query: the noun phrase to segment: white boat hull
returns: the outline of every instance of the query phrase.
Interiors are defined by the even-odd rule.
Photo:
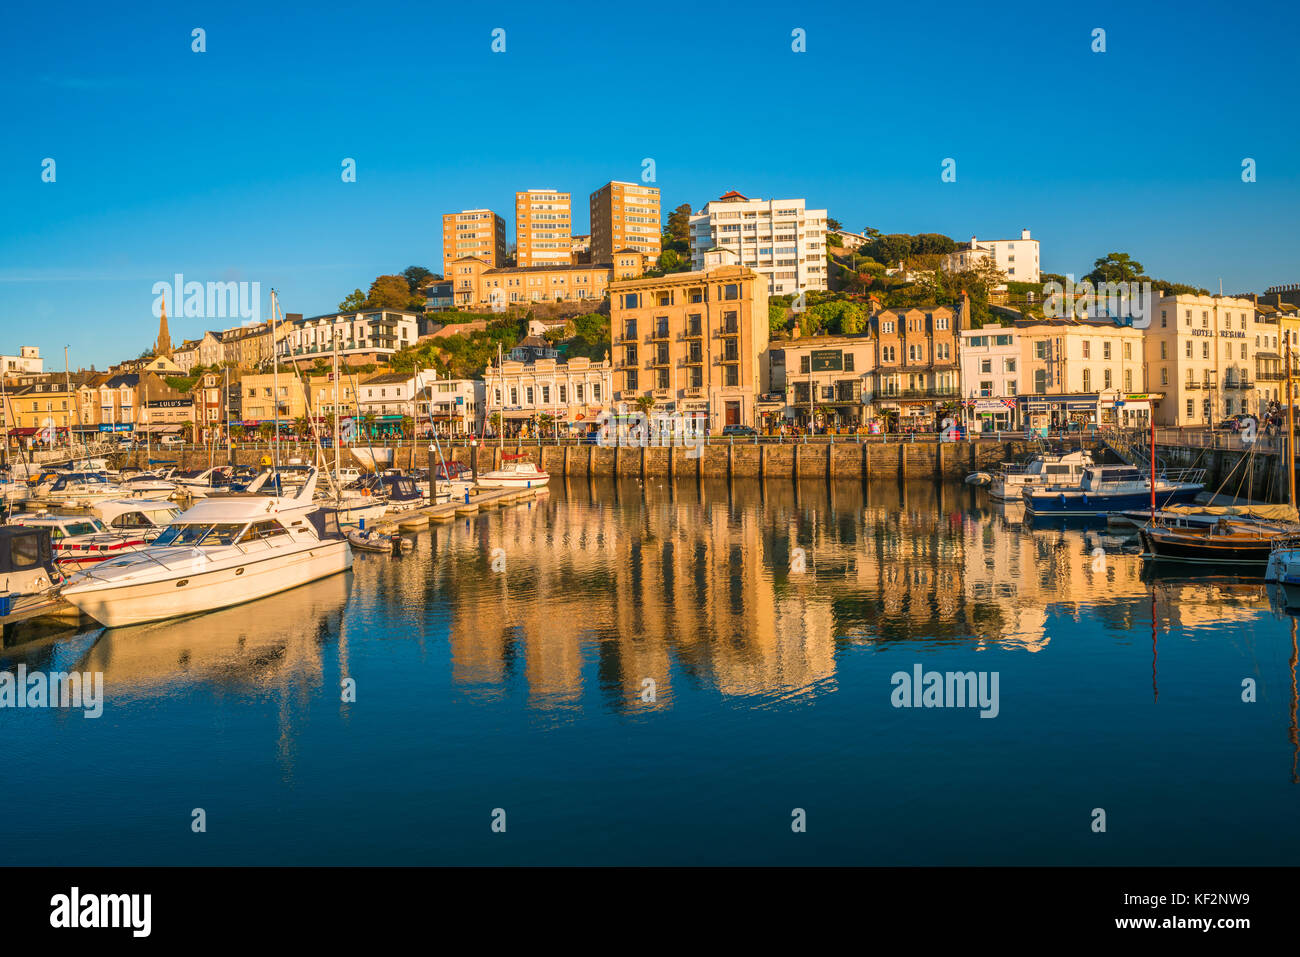
[[[71,582],[63,591],[63,597],[80,610],[105,626],[118,627],[195,614],[240,604],[281,592],[350,569],[353,555],[345,538],[311,544],[287,553],[279,550],[260,561],[214,567],[198,565],[192,573],[177,571],[165,578],[99,588],[94,582]]]
[[[512,488],[519,489],[544,487],[549,481],[549,473],[539,473],[531,475],[508,475],[493,473],[487,473],[479,477],[477,484],[480,488],[489,489],[501,489]]]

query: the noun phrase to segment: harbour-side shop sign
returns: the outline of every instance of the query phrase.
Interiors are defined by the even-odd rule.
[[[813,350],[810,354],[810,368],[812,372],[827,371],[843,371],[843,354],[841,350]]]

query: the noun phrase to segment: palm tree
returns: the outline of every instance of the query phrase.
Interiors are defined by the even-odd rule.
[[[635,404],[640,412],[644,415],[648,415],[655,405],[656,401],[654,397],[650,395],[641,395],[636,398]]]
[[[362,425],[367,437],[373,437],[376,418],[375,413],[367,412],[361,416]]]
[[[538,415],[538,423],[540,427],[540,434],[544,435],[547,425],[552,426],[552,432],[555,433],[555,417],[548,413],[542,413]]]

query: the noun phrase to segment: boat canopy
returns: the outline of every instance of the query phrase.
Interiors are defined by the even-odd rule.
[[[53,565],[53,558],[50,531],[48,527],[21,526],[0,526],[0,574],[5,574]]]
[[[1247,517],[1273,521],[1293,522],[1297,520],[1297,510],[1289,505],[1279,504],[1257,504],[1251,505],[1216,506],[1188,505],[1165,505],[1163,511],[1187,515],[1225,516]]]

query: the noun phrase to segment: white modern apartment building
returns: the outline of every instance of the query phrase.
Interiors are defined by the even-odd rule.
[[[1017,424],[1017,397],[1022,394],[1021,346],[1018,328],[987,325],[981,328],[961,330],[958,354],[960,373],[960,388],[965,418],[973,430],[985,431],[1014,428]]]
[[[414,344],[418,337],[418,322],[415,314],[391,310],[378,310],[355,313],[333,314],[291,320],[289,330],[280,329],[278,346],[279,360],[310,363],[318,358],[329,360],[335,348],[333,340],[338,339],[337,350],[341,361],[366,361],[388,356],[401,349]]]
[[[22,346],[18,356],[6,355],[0,355],[0,374],[7,376],[29,373],[34,374],[43,374],[43,358],[39,355],[39,347]]]
[[[530,189],[516,193],[515,221],[516,225],[516,259],[518,267],[566,265],[572,263],[572,225],[571,194],[550,189]]]
[[[693,272],[706,270],[704,254],[713,248],[725,248],[736,253],[738,263],[767,277],[770,295],[790,295],[805,291],[827,289],[826,209],[807,209],[805,199],[769,200],[751,199],[732,190],[691,216],[689,233]]]
[[[968,247],[957,250],[941,258],[940,266],[946,272],[961,272],[976,268],[983,261],[992,259],[998,269],[1002,271],[1010,282],[1039,282],[1041,274],[1039,241],[1032,239],[1030,229],[1023,229],[1019,239],[982,241],[973,236]]]

